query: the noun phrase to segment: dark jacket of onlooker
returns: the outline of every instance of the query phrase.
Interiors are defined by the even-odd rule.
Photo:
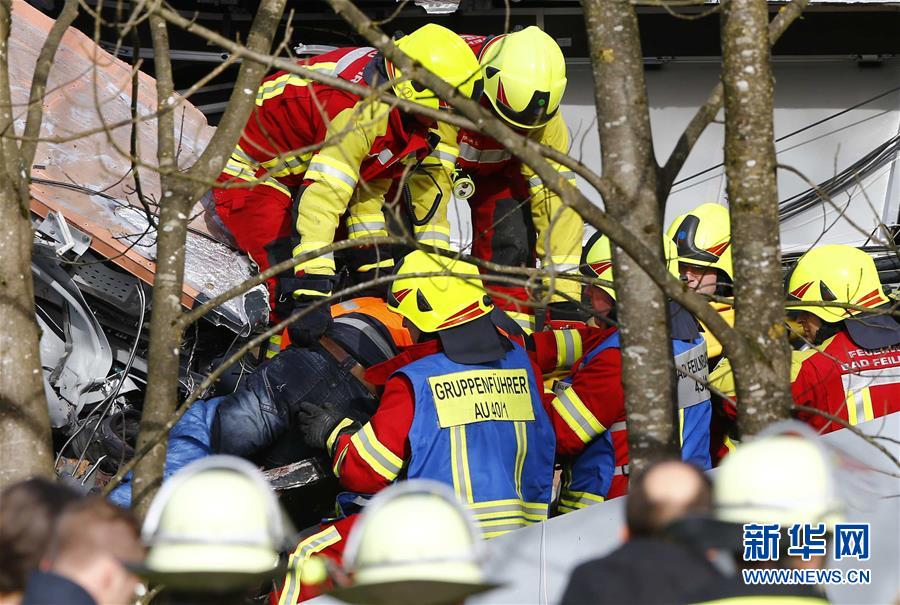
[[[86,590],[76,583],[55,573],[34,571],[28,579],[28,586],[23,598],[21,605],[97,605],[95,600]]]
[[[708,480],[696,467],[674,460],[653,463],[632,478],[625,508],[628,539],[622,546],[603,558],[587,562],[576,568],[571,576],[562,601],[562,605],[575,605],[599,603],[627,603],[637,605],[650,605],[685,602],[687,597],[697,586],[713,582],[721,577],[716,569],[703,555],[701,550],[686,542],[675,539],[669,529],[688,518],[708,513],[711,506],[711,492]]]
[[[696,586],[717,580],[720,576],[716,570],[707,560],[690,548],[676,543],[656,539],[638,538],[630,540],[606,557],[585,563],[576,568],[570,577],[569,584],[561,601],[562,605],[582,605],[600,603],[626,603],[638,605],[659,605],[671,603],[683,603]]]

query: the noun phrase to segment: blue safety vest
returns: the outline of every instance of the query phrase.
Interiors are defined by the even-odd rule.
[[[709,434],[712,408],[709,391],[705,385],[708,374],[706,343],[701,336],[691,340],[672,339],[677,379],[679,429],[682,460],[696,465],[705,470],[711,467],[709,448],[710,438]],[[574,459],[564,469],[559,508],[560,512],[569,512],[604,500],[609,492],[614,477],[618,475],[628,475],[628,465],[616,465],[613,434],[626,430],[625,422],[617,422],[597,437]],[[620,348],[620,333],[616,331],[585,355],[579,367],[586,367],[602,351],[612,348]],[[571,386],[571,377],[559,382],[561,387]]]
[[[433,479],[452,486],[462,502],[471,510],[485,537],[493,537],[546,519],[551,498],[554,467],[555,435],[551,422],[542,404],[540,382],[535,379],[528,356],[522,348],[513,343],[513,348],[500,360],[483,364],[466,365],[454,362],[442,353],[433,354],[405,366],[395,373],[405,375],[413,386],[415,399],[414,416],[408,438],[411,450],[407,477]]]

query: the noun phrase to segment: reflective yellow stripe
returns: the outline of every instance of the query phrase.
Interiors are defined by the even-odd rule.
[[[576,330],[555,330],[553,332],[556,343],[557,351],[557,369],[569,369],[574,365],[576,361],[582,357],[582,342],[580,333]]]
[[[736,445],[727,434],[724,438],[723,443],[728,451],[728,452],[732,452],[736,450]]]
[[[369,271],[380,268],[383,269],[389,269],[393,267],[395,263],[393,257],[388,259],[384,260],[374,263],[362,265],[358,267],[357,272],[361,273]]]
[[[522,492],[521,483],[525,459],[528,447],[526,424],[522,421],[514,421],[517,449],[515,464],[515,486],[516,492],[520,499],[523,497]]]
[[[679,430],[679,444],[681,448],[684,444],[684,425],[685,417],[683,408],[679,408],[678,412]]]
[[[846,399],[845,404],[847,408],[848,417],[850,425],[856,425],[858,422],[856,402],[856,398],[853,391],[848,391],[846,395]]]
[[[561,256],[551,256],[549,268],[559,273],[575,273],[579,266],[580,258],[576,256],[559,255]]]
[[[261,106],[265,101],[281,94],[288,85],[295,86],[307,86],[311,81],[302,76],[291,73],[286,73],[279,77],[269,81],[265,82],[259,87],[256,99],[256,105]],[[333,71],[337,63],[320,63],[313,65],[307,67],[316,71]]]
[[[266,353],[266,358],[270,359],[272,358],[281,352],[281,340],[282,340],[280,335],[274,335],[269,338],[267,342]]]
[[[465,425],[452,426],[450,434],[451,466],[454,490],[462,501],[469,503],[473,502],[471,479],[469,472]]]
[[[402,469],[403,461],[386,447],[379,442],[370,423],[366,423],[362,430],[356,432],[351,439],[351,443],[366,463],[378,474],[389,481],[396,479]]]
[[[225,167],[223,168],[223,172],[240,180],[248,182],[256,181],[255,173],[255,169],[253,165],[248,164],[235,160],[233,155],[227,162]]]
[[[545,503],[531,503],[518,499],[502,499],[496,500],[478,502],[474,502],[466,506],[474,511],[477,510],[499,506],[520,506],[532,511],[542,511],[546,512],[548,505]]]
[[[546,519],[548,514],[548,505],[543,503],[531,503],[519,500],[504,500],[488,501],[469,504],[468,507],[476,520],[483,520],[498,519],[503,517],[518,518],[536,522]]]
[[[240,145],[237,145],[232,152],[231,157],[237,161],[252,166],[257,164],[256,160],[255,160],[248,154],[244,151]]]
[[[295,266],[297,270],[302,270],[308,273],[333,275],[335,271],[335,263],[333,253],[327,253],[310,259]],[[330,242],[302,242],[293,249],[292,254],[293,257],[309,252],[313,252],[330,244]],[[321,291],[317,295],[324,295]]]
[[[309,163],[312,156],[312,152],[308,152],[301,155],[279,155],[272,159],[262,162],[260,165],[269,172],[269,175],[273,177],[282,177],[288,175],[302,175],[307,172]]]
[[[326,451],[331,452],[335,442],[339,436],[341,431],[347,427],[353,424],[353,420],[349,418],[344,418],[339,422],[326,439]]]
[[[535,175],[528,179],[528,184],[531,191],[537,190],[543,188],[543,181],[539,176]],[[577,181],[574,172],[566,170],[560,170],[558,173],[564,180],[573,185],[576,185]]]
[[[420,243],[441,248],[448,248],[451,240],[450,237],[451,232],[449,228],[438,225],[430,225],[414,226],[414,232],[416,240]]]
[[[506,311],[507,315],[512,319],[528,334],[534,333],[535,328],[535,319],[533,314],[513,311]]]
[[[556,396],[552,401],[552,405],[566,423],[584,443],[588,443],[606,430],[593,414],[589,411],[571,386],[564,386],[556,391]]]
[[[271,177],[267,177],[262,180],[260,184],[264,186],[270,187],[276,190],[286,196],[290,198],[291,194],[289,189],[278,181]]]
[[[387,229],[383,213],[378,214],[369,214],[352,216],[347,220],[348,233],[350,239],[369,236],[387,236]]]
[[[315,534],[300,542],[294,552],[290,555],[288,563],[289,570],[285,580],[284,589],[279,599],[279,605],[293,605],[297,603],[300,592],[301,584],[300,580],[303,563],[313,555],[340,541],[342,537],[335,528],[332,526]]]
[[[595,494],[587,492],[573,491],[565,489],[560,493],[559,504],[559,510],[563,512],[571,512],[575,510],[582,509],[592,505],[604,502],[605,498]]]
[[[450,170],[454,169],[458,155],[454,146],[439,142],[434,151],[428,156],[439,160],[441,164]]]
[[[872,420],[874,416],[872,403],[870,389],[865,387],[862,391],[863,408],[864,412],[864,417],[866,421]]]
[[[358,167],[355,169],[349,165],[335,158],[321,154],[317,154],[310,163],[306,171],[305,178],[311,180],[316,180],[338,186],[351,194],[355,190],[358,179]]]
[[[337,478],[340,478],[341,472],[340,472],[345,458],[350,448],[349,442],[340,453],[337,457],[334,463],[332,468],[334,473]]]

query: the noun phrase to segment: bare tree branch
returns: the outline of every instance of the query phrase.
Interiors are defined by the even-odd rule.
[[[161,176],[161,192],[156,274],[154,282],[148,363],[148,381],[137,447],[151,450],[136,466],[132,503],[139,516],[145,512],[162,479],[165,462],[166,442],[165,435],[157,442],[151,443],[171,415],[177,400],[181,337],[180,323],[187,221],[192,207],[205,188],[180,178],[175,163],[174,114],[164,111],[158,118],[158,160]],[[212,179],[223,168],[254,105],[256,90],[267,68],[267,63],[247,60],[242,63],[235,88],[220,126],[198,161],[189,171],[191,175]],[[174,105],[175,99],[168,45],[167,22],[158,12],[159,5],[149,7],[157,77],[157,102],[159,106]],[[264,53],[269,50],[285,5],[285,0],[264,0],[260,5],[248,37],[249,49]]]

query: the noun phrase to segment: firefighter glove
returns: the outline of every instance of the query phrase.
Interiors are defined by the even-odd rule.
[[[281,290],[291,292],[286,296],[292,303],[291,315],[302,310],[306,311],[302,316],[289,324],[288,331],[291,343],[303,347],[308,347],[315,343],[328,332],[332,325],[332,318],[330,312],[330,305],[323,299],[331,294],[334,284],[334,277],[310,274],[289,278],[282,278],[279,285]]]
[[[338,437],[345,432],[354,432],[361,428],[359,423],[348,418],[341,412],[335,404],[329,403],[318,404],[310,402],[300,402],[295,418],[306,445],[312,448],[324,450],[331,457]]]
[[[306,309],[303,315],[289,324],[288,329],[289,337],[292,344],[302,347],[309,347],[318,341],[331,327],[333,322],[330,312],[330,307],[326,304],[322,304],[312,307],[310,302],[301,300],[295,302],[294,313]]]

